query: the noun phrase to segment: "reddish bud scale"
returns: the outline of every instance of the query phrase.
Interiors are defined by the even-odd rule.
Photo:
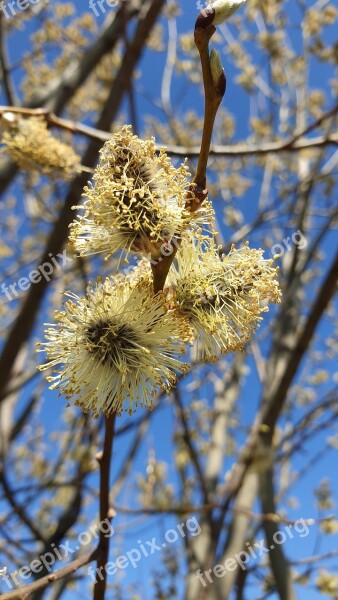
[[[214,20],[215,14],[215,9],[210,6],[200,12],[197,18],[195,25],[195,30],[200,28],[203,29],[208,29],[212,24]]]
[[[224,71],[223,72],[220,76],[217,84],[215,88],[217,93],[220,97],[223,97],[225,93],[226,89],[226,77]]]

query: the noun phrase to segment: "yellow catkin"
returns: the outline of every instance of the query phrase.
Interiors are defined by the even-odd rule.
[[[121,412],[126,401],[128,410],[131,414],[137,405],[152,407],[152,399],[158,388],[168,391],[176,382],[176,372],[186,372],[187,366],[180,361],[184,346],[181,340],[182,322],[173,311],[169,310],[163,295],[153,296],[147,282],[139,281],[134,285],[133,277],[107,278],[104,282],[98,281],[96,285],[90,288],[87,297],[78,297],[70,293],[64,309],[55,313],[56,324],[49,325],[45,332],[46,342],[39,345],[41,350],[46,351],[49,361],[39,369],[53,368],[54,375],[48,378],[52,389],[56,388],[86,412],[90,410],[96,417],[101,413]]]
[[[85,189],[84,213],[70,227],[70,239],[76,251],[81,255],[103,252],[109,255],[121,249],[145,254],[160,255],[161,246],[170,242],[174,236],[178,238],[191,222],[191,216],[185,207],[189,184],[187,165],[182,163],[177,169],[172,164],[164,149],[158,150],[153,139],[143,141],[133,134],[130,126],[123,126],[104,145],[100,153],[100,159],[91,183]],[[193,218],[195,224],[210,221],[213,213],[207,201]]]
[[[47,128],[45,121],[40,117],[31,117],[15,119],[12,124],[3,134],[2,139],[7,151],[22,169],[29,172],[33,170],[41,172],[50,176],[61,176],[68,178],[75,174],[80,168],[81,159],[70,146],[62,142],[53,136]]]
[[[277,268],[272,266],[273,260],[265,260],[261,249],[250,249],[247,243],[242,249],[231,248],[229,254],[220,257],[218,248],[212,243],[190,242],[184,244],[177,256],[177,265],[172,267],[169,279],[170,291],[179,311],[190,323],[193,338],[196,342],[198,355],[209,360],[216,359],[219,354],[224,354],[230,351],[241,350],[251,338],[262,319],[261,314],[268,311],[268,303],[279,303],[281,295],[277,278]]]

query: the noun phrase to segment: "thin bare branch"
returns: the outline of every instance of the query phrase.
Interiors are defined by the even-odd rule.
[[[7,100],[10,105],[16,105],[16,100],[14,88],[10,76],[10,69],[9,69],[7,53],[5,42],[5,36],[3,24],[3,16],[4,15],[0,14],[0,63],[2,74],[3,84]]]
[[[100,468],[100,522],[104,522],[107,518],[109,521],[114,517],[115,512],[110,506],[110,471],[114,436],[116,415],[114,413],[110,416],[105,418],[105,434],[103,451],[98,454],[97,458]],[[105,596],[107,577],[105,566],[108,561],[109,549],[109,542],[110,538],[105,532],[100,529],[100,534],[98,548],[100,551],[97,562],[97,572],[99,575],[94,586],[94,592],[93,596],[94,600],[102,600]]]
[[[283,549],[281,545],[275,543],[276,536],[278,529],[276,522],[269,520],[263,520],[263,528],[265,532],[266,544],[268,548],[273,548],[273,552],[269,552],[269,560],[276,587],[280,600],[296,600],[296,596],[292,581],[289,565],[285,557]],[[260,475],[260,494],[262,509],[263,513],[268,512],[275,513],[276,509],[274,496],[273,475],[272,469],[269,469]]]
[[[327,146],[338,146],[338,134],[333,133],[312,137],[306,137],[309,127],[300,134],[287,140],[282,140],[263,143],[259,145],[252,145],[245,143],[235,143],[231,145],[223,145],[215,144],[210,147],[209,156],[233,157],[258,156],[286,152],[298,152],[306,149],[326,147]],[[82,135],[88,138],[104,142],[108,140],[111,134],[97,128],[89,126],[79,122],[58,117],[47,109],[41,108],[34,109],[22,107],[4,106],[0,106],[0,114],[7,112],[11,112],[21,114],[25,116],[43,116],[49,124],[72,133]],[[168,155],[180,157],[195,158],[200,157],[200,146],[186,147],[169,144],[164,147]],[[324,120],[332,117],[332,110],[322,116],[323,117],[312,124],[311,129],[314,129],[324,122]]]
[[[95,550],[80,557],[79,557],[60,570],[54,572],[23,588],[1,595],[1,600],[26,600],[34,593],[42,590],[48,587],[55,582],[75,572],[83,566],[97,559],[100,550],[96,549]]]

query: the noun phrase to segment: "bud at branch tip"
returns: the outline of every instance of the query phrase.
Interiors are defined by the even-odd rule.
[[[206,29],[211,25],[215,26],[221,24],[226,20],[239,8],[247,1],[245,0],[215,0],[215,1],[202,10],[199,15],[197,19],[195,27],[200,28]]]

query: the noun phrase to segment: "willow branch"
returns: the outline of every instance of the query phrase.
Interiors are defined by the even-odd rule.
[[[198,27],[195,30],[195,44],[199,52],[201,62],[205,96],[204,119],[201,148],[198,160],[197,170],[193,181],[197,186],[197,191],[203,191],[206,186],[206,171],[210,150],[212,133],[217,112],[225,92],[225,78],[224,81],[224,87],[221,91],[215,84],[212,77],[211,70],[208,44],[212,36],[216,30],[212,25],[206,28]],[[191,210],[194,211],[199,205],[195,206],[193,198],[191,205]]]
[[[114,503],[114,508],[118,513],[136,516],[143,515],[149,515],[172,514],[182,515],[198,513],[209,512],[222,508],[222,504],[218,502],[211,502],[201,505],[186,505],[171,507],[161,507],[139,508],[134,509],[119,505]],[[288,519],[284,516],[274,513],[255,513],[246,507],[242,506],[231,507],[231,513],[248,516],[252,520],[260,523],[263,521],[270,521],[275,523],[291,525],[294,526],[298,519],[292,520]],[[335,516],[331,514],[331,515],[321,518],[316,519],[312,518],[307,519],[303,519],[304,523],[310,526],[331,521]]]
[[[34,593],[47,587],[53,583],[77,571],[81,567],[91,562],[96,559],[99,551],[96,547],[93,551],[82,556],[69,563],[67,566],[44,577],[35,582],[20,589],[1,595],[1,600],[26,600]]]
[[[225,92],[225,76],[223,72],[222,77],[222,85],[215,85],[212,76],[211,71],[209,51],[209,42],[216,29],[212,25],[204,24],[201,27],[198,20],[195,27],[194,38],[195,44],[199,52],[201,63],[205,97],[204,116],[204,121],[201,144],[196,172],[191,186],[187,194],[186,207],[191,213],[195,212],[206,198],[208,193],[206,186],[206,172],[214,123],[217,112]],[[155,294],[163,289],[168,272],[177,252],[180,242],[179,240],[175,240],[176,243],[172,246],[172,253],[165,257],[160,257],[154,256],[152,266]]]
[[[272,436],[278,416],[283,407],[288,390],[295,376],[302,359],[313,338],[314,333],[321,318],[337,289],[338,271],[338,253],[337,253],[325,278],[321,286],[319,293],[312,306],[311,310],[292,351],[285,370],[280,382],[272,403],[267,405],[265,412],[264,424],[269,426],[268,439]]]
[[[258,145],[243,143],[236,143],[232,145],[226,145],[216,144],[211,147],[209,156],[228,157],[262,156],[269,154],[274,154],[284,152],[299,152],[306,149],[311,149],[329,146],[338,146],[338,134],[333,133],[329,135],[322,135],[310,138],[302,137],[296,140],[292,138],[285,140],[281,140],[270,142],[263,142]],[[175,145],[167,145],[166,148],[167,153],[172,156],[192,158],[199,156],[199,148],[196,146],[186,147]]]
[[[338,134],[334,133],[308,138],[307,135],[309,127],[301,133],[288,139],[283,139],[270,142],[263,142],[258,145],[243,143],[237,143],[230,145],[215,144],[210,147],[209,156],[231,157],[254,156],[262,156],[268,154],[273,154],[283,152],[298,152],[307,149],[318,148],[328,146],[338,146]],[[26,116],[42,116],[49,125],[62,129],[71,133],[81,135],[87,138],[104,142],[111,138],[111,133],[94,127],[89,126],[77,121],[61,118],[44,108],[31,109],[31,108],[7,106],[0,106],[0,115],[7,112],[19,114]],[[165,146],[167,154],[171,156],[194,158],[199,157],[201,150],[199,146],[194,146],[188,147],[171,144]],[[323,121],[332,116],[330,110],[328,113],[324,113],[317,121],[312,124],[311,130],[319,127]]]
[[[274,543],[275,537],[279,530],[276,522],[269,520],[263,520],[262,524],[264,529],[267,547],[275,550],[269,553],[269,560],[276,587],[280,600],[296,600],[296,597],[291,575],[289,563],[285,556],[282,546]],[[272,468],[261,474],[260,479],[260,494],[262,510],[263,513],[276,513],[275,497],[273,479],[273,472]]]
[[[100,467],[100,522],[104,521],[108,518],[109,522],[114,516],[115,512],[109,505],[110,477],[110,472],[115,426],[116,414],[114,413],[105,419],[105,435],[103,451],[96,456]],[[97,563],[97,573],[100,573],[100,577],[97,578],[94,588],[93,600],[103,600],[106,589],[107,575],[105,566],[108,561],[109,549],[109,542],[110,538],[105,535],[107,534],[100,529],[100,534],[98,547],[99,553]]]
[[[47,124],[72,133],[75,134],[81,134],[91,139],[98,140],[104,142],[111,137],[111,133],[74,121],[58,117],[55,113],[51,112],[46,108],[33,108],[6,106],[0,106],[0,114],[2,115],[6,113],[18,114],[27,117],[43,117]]]
[[[183,430],[183,438],[186,445],[188,449],[191,459],[196,471],[203,495],[204,503],[206,506],[208,503],[208,490],[204,476],[198,453],[195,448],[191,436],[191,434],[185,413],[184,408],[179,390],[177,388],[173,390],[173,393],[178,410],[179,418],[181,422]]]
[[[2,73],[3,83],[4,88],[7,100],[11,104],[16,104],[15,94],[10,76],[10,70],[8,64],[5,42],[5,35],[3,23],[3,17],[4,16],[0,15],[0,64]]]
[[[28,528],[33,535],[36,540],[40,542],[44,542],[45,540],[44,536],[34,522],[28,515],[24,507],[16,501],[15,497],[15,493],[11,488],[6,476],[3,467],[0,473],[0,481],[2,485],[4,492],[6,498],[15,513]]]

